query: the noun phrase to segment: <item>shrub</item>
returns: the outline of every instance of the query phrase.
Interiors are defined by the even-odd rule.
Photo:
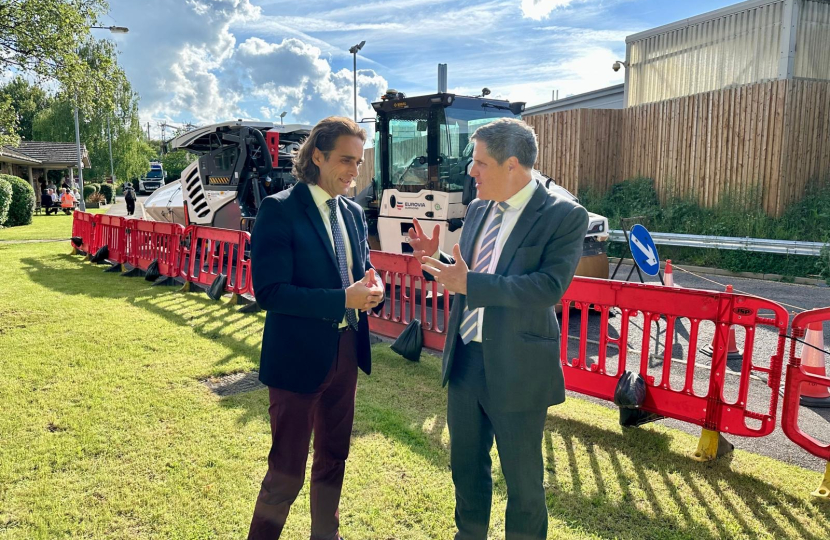
[[[85,184],[83,188],[83,195],[85,200],[86,200],[90,197],[89,196],[95,193],[96,193],[95,187],[89,184]]]
[[[97,204],[106,204],[106,198],[103,194],[95,192],[97,193],[93,193],[86,198],[86,203]]]
[[[109,204],[113,202],[114,198],[114,194],[113,187],[111,184],[104,183],[100,185],[99,193],[103,194],[106,198],[106,203]]]
[[[619,183],[603,194],[590,190],[580,191],[580,201],[587,209],[607,217],[611,229],[621,229],[620,217],[645,216],[644,222],[651,231],[718,236],[747,237],[821,242],[829,245],[819,257],[792,256],[719,249],[658,246],[661,260],[669,258],[678,263],[714,267],[737,272],[755,272],[781,274],[787,276],[817,276],[830,281],[830,178],[823,181],[813,180],[806,190],[807,196],[787,208],[781,217],[776,218],[765,213],[757,189],[744,194],[722,193],[719,203],[710,208],[703,207],[694,199],[669,195],[663,205],[659,203],[652,181],[647,179],[634,179]],[[613,241],[608,247],[609,255],[630,257],[627,245]]]
[[[28,182],[19,177],[8,175],[2,175],[1,177],[8,181],[12,188],[12,196],[7,218],[3,225],[10,227],[31,224],[35,205],[35,197],[34,190]]]
[[[89,186],[94,188],[95,192],[96,193],[100,192],[100,184],[92,182],[88,184]]]
[[[1,176],[0,177],[0,228],[7,219],[12,197],[12,188],[10,183]]]

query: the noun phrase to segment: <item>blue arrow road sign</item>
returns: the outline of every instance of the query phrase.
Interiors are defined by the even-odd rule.
[[[629,232],[629,245],[634,261],[647,275],[656,276],[659,272],[660,268],[659,259],[656,246],[650,234],[644,226],[637,224]]]

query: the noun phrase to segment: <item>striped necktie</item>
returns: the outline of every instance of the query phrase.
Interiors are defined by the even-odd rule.
[[[336,253],[341,281],[344,290],[351,285],[349,278],[349,270],[347,262],[346,249],[344,240],[337,216],[336,210],[337,198],[333,198],[326,201],[329,208],[330,225]],[[346,308],[346,319],[348,323],[352,328],[357,329],[358,323],[354,309]]]
[[[501,202],[495,208],[494,216],[483,237],[477,259],[472,271],[480,273],[488,273],[491,262],[494,255],[498,235],[503,219],[504,213],[509,206],[507,202]],[[467,308],[462,315],[462,323],[459,330],[463,343],[467,344],[477,335],[478,321],[478,309],[471,310]]]

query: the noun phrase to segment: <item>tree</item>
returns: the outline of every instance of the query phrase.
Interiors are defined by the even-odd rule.
[[[17,134],[25,140],[33,140],[32,130],[34,119],[38,111],[45,109],[51,104],[52,100],[43,89],[31,83],[22,77],[18,76],[0,89],[0,99],[7,98],[11,103],[11,108],[16,114]]]
[[[162,159],[162,164],[164,169],[167,174],[167,181],[168,183],[179,179],[183,170],[197,157],[184,150],[177,150],[167,153]]]
[[[79,118],[81,138],[89,153],[91,169],[85,173],[85,178],[102,178],[110,174],[109,137],[112,137],[112,152],[116,175],[120,181],[135,178],[149,170],[149,161],[156,158],[158,152],[144,140],[138,115],[138,95],[134,92],[121,67],[113,71],[113,109],[97,108],[89,112],[79,111]],[[64,93],[56,97],[49,106],[38,113],[33,123],[33,136],[40,140],[74,142],[74,104],[72,99]],[[116,52],[109,41],[100,41],[89,45],[82,52],[85,58],[110,57],[114,63]]]
[[[90,34],[90,29],[108,9],[107,0],[4,0],[0,5],[0,71],[12,71],[33,76],[43,82],[57,83],[64,95],[70,96],[80,110],[89,113],[95,108],[112,109],[115,91],[113,76],[119,69],[113,56],[83,55],[83,51],[96,43]],[[13,121],[10,99],[0,99],[0,144],[16,144],[19,137],[17,123]]]

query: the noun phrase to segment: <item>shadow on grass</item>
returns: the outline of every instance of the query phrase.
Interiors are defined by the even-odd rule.
[[[552,408],[544,436],[547,501],[551,519],[561,520],[574,530],[604,537],[635,538],[684,538],[707,539],[760,536],[823,539],[827,536],[813,531],[830,528],[830,508],[794,496],[751,475],[732,470],[729,459],[703,465],[671,450],[669,435],[648,428],[635,430],[603,429],[589,423],[557,416]],[[375,347],[373,376],[359,378],[354,438],[379,434],[402,443],[438,470],[449,470],[449,455],[444,434],[446,423],[446,391],[439,386],[439,359],[429,356],[419,363],[407,362],[391,352],[387,346]],[[96,298],[116,298],[160,316],[176,326],[191,327],[195,334],[218,340],[232,352],[214,362],[217,367],[240,355],[250,358],[255,368],[259,354],[259,339],[238,333],[253,323],[252,315],[244,315],[201,294],[176,294],[172,288],[151,288],[145,281],[134,279],[135,286],[102,287],[98,268],[93,270],[70,255],[55,255],[56,261],[77,263],[77,267],[61,268],[58,276],[46,257],[22,259],[30,280],[58,293]],[[267,420],[267,394],[263,390],[221,398],[221,406],[239,411],[239,423]],[[506,486],[499,470],[494,470],[494,489],[506,497]],[[808,528],[804,520],[817,526]]]

